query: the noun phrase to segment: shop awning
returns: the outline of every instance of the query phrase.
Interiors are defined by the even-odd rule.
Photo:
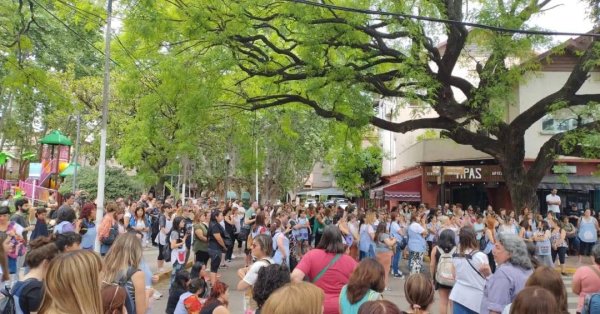
[[[538,189],[551,189],[555,188],[561,190],[580,190],[589,191],[593,190],[600,189],[600,177],[596,176],[587,176],[565,175],[546,175],[542,180],[538,186]]]
[[[409,202],[421,202],[421,175],[415,176],[409,177],[375,188],[371,190],[371,194],[372,198],[382,199],[389,200],[395,200]]]

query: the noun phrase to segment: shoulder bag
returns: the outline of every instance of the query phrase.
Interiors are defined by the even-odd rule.
[[[332,266],[341,258],[342,254],[336,254],[332,259],[327,265],[327,266],[322,269],[312,281],[312,283],[314,283],[318,281],[325,273],[328,269]]]

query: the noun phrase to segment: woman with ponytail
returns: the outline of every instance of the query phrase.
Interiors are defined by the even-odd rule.
[[[404,285],[404,289],[406,300],[410,304],[410,309],[405,313],[422,314],[429,314],[428,309],[433,302],[435,293],[432,281],[428,279],[425,275],[418,273],[420,274],[414,274],[409,276]]]

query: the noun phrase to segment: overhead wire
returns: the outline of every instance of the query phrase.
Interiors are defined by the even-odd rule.
[[[514,29],[489,25],[477,23],[445,19],[425,16],[401,13],[390,12],[378,10],[362,9],[336,5],[316,2],[307,0],[284,0],[284,1],[311,6],[324,8],[339,11],[343,11],[362,14],[398,17],[407,19],[411,19],[452,25],[465,26],[476,28],[491,30],[497,32],[532,35],[557,36],[579,36],[600,38],[600,34],[596,33],[563,32],[550,31],[528,30]]]
[[[31,0],[34,2],[62,25],[70,32],[74,34],[75,36],[88,45],[98,52],[103,56],[104,56],[104,52],[86,39],[80,34],[63,21],[48,9],[39,2],[36,0]],[[110,61],[114,63],[115,65],[119,64],[111,58]]]

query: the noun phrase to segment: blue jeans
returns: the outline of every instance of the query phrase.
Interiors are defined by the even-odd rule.
[[[374,249],[374,245],[370,245],[368,255],[367,257],[371,258],[375,258],[376,256]]]
[[[393,274],[401,274],[400,270],[399,269],[399,265],[402,259],[402,251],[400,247],[400,243],[397,243],[396,246],[396,251],[392,259],[392,270]]]
[[[361,261],[365,258],[366,258],[368,254],[364,251],[360,250],[362,251],[359,251],[359,261]]]
[[[457,302],[453,302],[453,314],[477,314],[478,312],[473,311]]]

